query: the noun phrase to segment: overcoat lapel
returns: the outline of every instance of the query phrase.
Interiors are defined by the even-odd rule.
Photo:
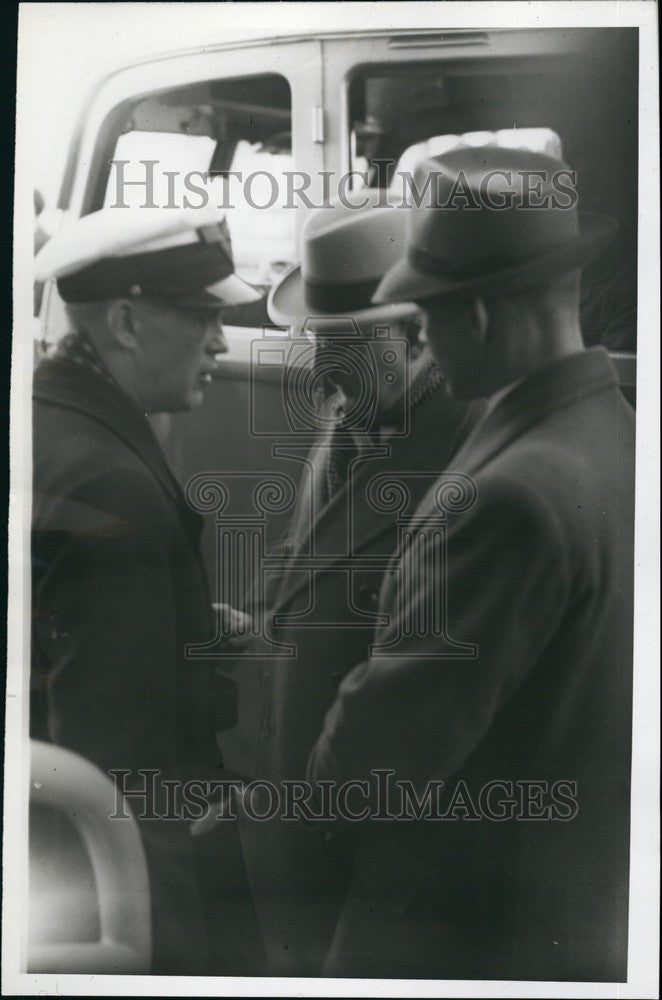
[[[176,506],[183,526],[196,552],[202,528],[202,517],[188,505],[183,492],[147,419],[127,395],[91,370],[86,372],[86,381],[81,380],[79,366],[73,362],[53,360],[42,363],[35,372],[33,394],[35,399],[82,413],[107,429],[117,437],[142,460]]]
[[[330,503],[308,516],[308,529],[302,524],[296,552],[308,555],[324,553],[339,560],[348,555],[357,555],[369,545],[373,551],[378,536],[392,529],[393,521],[379,516],[366,498],[366,490],[371,480],[383,473],[393,473],[394,480],[411,469],[422,475],[419,483],[426,483],[415,502],[422,501],[421,515],[433,510],[433,479],[446,470],[472,475],[531,426],[553,411],[577,401],[588,394],[616,386],[615,373],[607,352],[600,346],[561,359],[546,366],[515,387],[481,420],[483,404],[478,402],[473,408],[457,408],[455,433],[440,446],[442,420],[451,419],[448,406],[439,408],[444,395],[435,392],[416,409],[410,435],[404,438],[393,438],[384,453],[371,458],[361,456],[351,469],[349,503],[346,490],[339,491]],[[309,585],[308,572],[297,570],[295,557],[284,576],[277,604],[282,608],[302,589]],[[340,504],[344,505],[343,518],[351,518],[351,537],[345,520],[339,532],[337,512]],[[313,460],[313,467],[324,462],[324,448],[319,446]],[[330,431],[323,445],[329,448]],[[414,513],[410,509],[399,516]],[[456,453],[456,442],[462,442]]]
[[[475,427],[465,440],[452,462],[448,471],[474,475],[493,458],[502,452],[528,429],[553,412],[578,401],[593,393],[617,387],[616,375],[608,354],[601,346],[562,358],[542,368],[514,388]],[[423,500],[423,507],[432,511],[432,491]]]
[[[493,456],[503,451],[510,442],[523,434],[525,430],[559,408],[572,404],[593,393],[616,385],[615,373],[607,352],[601,346],[568,356],[546,366],[521,383],[508,393],[474,430],[464,443],[452,464],[459,471],[476,471]]]
[[[321,504],[321,492],[334,428],[329,429],[312,452],[301,483],[301,502],[295,518],[292,538],[292,561],[284,575],[277,602],[282,609],[299,591],[309,586],[309,573],[297,568],[296,556],[323,555],[328,569],[337,561],[358,555],[365,550],[375,551],[375,544],[380,536],[393,531],[394,518],[410,516],[429,485],[446,468],[449,458],[482,411],[482,402],[469,407],[449,401],[444,388],[440,387],[419,405],[412,415],[411,433],[404,437],[395,437],[370,446],[351,463],[348,477],[349,487],[338,491],[328,504]],[[407,508],[381,515],[368,498],[371,482],[381,476],[407,480],[407,472],[418,476]]]

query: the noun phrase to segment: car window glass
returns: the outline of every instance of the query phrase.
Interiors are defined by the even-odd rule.
[[[230,230],[236,273],[265,293],[261,302],[227,310],[228,325],[255,327],[267,323],[266,296],[271,286],[295,261],[295,211],[288,209],[288,176],[296,169],[291,151],[291,98],[286,79],[272,74],[259,77],[214,81],[183,91],[157,94],[144,99],[132,109],[115,144],[105,197],[105,205],[199,206],[204,199],[218,205],[220,212],[225,211]]]
[[[586,345],[600,344],[615,352],[636,352],[637,296],[637,216],[636,185],[628,184],[628,178],[637,174],[635,131],[637,90],[636,57],[628,62],[620,50],[607,50],[550,60],[466,60],[375,65],[359,68],[348,85],[348,133],[351,169],[356,172],[354,187],[390,187],[399,196],[409,191],[399,174],[413,174],[416,163],[428,156],[437,156],[457,146],[491,144],[532,148],[562,158],[576,172],[580,210],[617,216],[618,240],[598,259],[589,263],[583,270],[581,316]]]

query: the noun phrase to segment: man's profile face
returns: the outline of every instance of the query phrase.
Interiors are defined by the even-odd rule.
[[[374,418],[378,421],[404,394],[407,383],[409,364],[409,353],[405,327],[401,323],[391,321],[388,337],[376,336],[373,326],[358,324],[362,338],[335,335],[329,329],[310,325],[316,347],[314,364],[319,378],[325,385],[328,396],[340,389],[345,398],[344,410],[349,417],[355,408],[362,410],[365,402],[373,399],[375,403]]]
[[[436,357],[445,380],[453,396],[460,399],[474,398],[484,394],[478,389],[485,362],[484,352],[473,340],[470,333],[471,319],[471,302],[464,299],[448,296],[428,300],[421,304],[427,318],[426,332],[433,353]]]
[[[141,376],[144,383],[144,396],[149,405],[149,412],[175,412],[193,409],[202,403],[204,387],[210,382],[217,367],[216,355],[228,351],[219,310],[175,306],[168,302],[152,300],[140,303],[141,335],[139,339]]]

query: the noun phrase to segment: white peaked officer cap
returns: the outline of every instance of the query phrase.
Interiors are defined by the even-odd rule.
[[[106,208],[68,223],[48,241],[35,259],[36,280],[55,279],[61,296],[66,303],[84,303],[118,298],[142,296],[172,301],[175,305],[193,308],[218,308],[259,301],[262,294],[235,274],[229,230],[224,216],[214,205],[199,209]]]

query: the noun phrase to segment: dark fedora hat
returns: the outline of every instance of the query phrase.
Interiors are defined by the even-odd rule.
[[[419,301],[435,296],[475,292],[510,292],[546,283],[549,278],[583,264],[606,248],[616,233],[615,220],[594,214],[579,214],[573,171],[562,161],[542,153],[492,146],[459,149],[421,162],[414,173],[415,204],[407,214],[409,219],[406,250],[404,257],[387,272],[372,298],[374,302]]]
[[[413,302],[373,305],[372,296],[385,272],[402,257],[405,249],[407,205],[394,206],[385,190],[363,189],[310,213],[302,230],[301,263],[290,270],[271,290],[267,308],[273,322],[284,325],[306,318],[339,316],[345,324],[347,316],[351,316],[365,324],[416,315],[417,309]]]

